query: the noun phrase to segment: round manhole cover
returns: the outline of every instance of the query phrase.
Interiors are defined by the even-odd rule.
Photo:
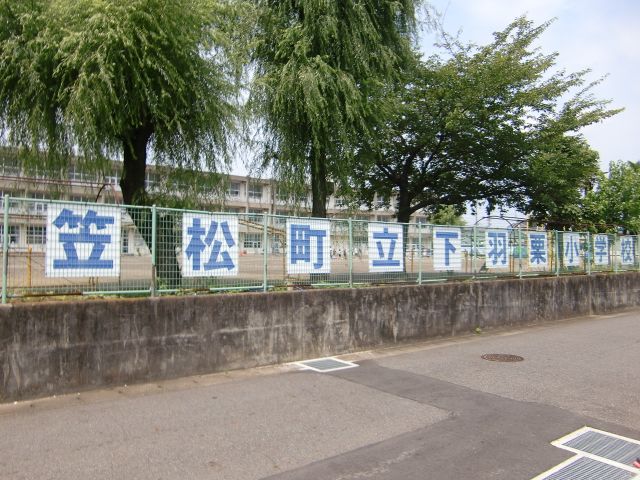
[[[525,360],[523,357],[517,355],[507,354],[484,354],[481,358],[489,361],[504,362],[517,362]]]

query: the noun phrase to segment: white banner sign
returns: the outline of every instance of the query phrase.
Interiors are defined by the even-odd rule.
[[[120,256],[121,216],[120,209],[106,206],[53,203],[48,205],[47,214],[47,232],[45,256],[45,277],[117,277],[120,273]]]
[[[563,249],[563,258],[565,267],[575,267],[580,266],[580,235],[576,233],[562,233]]]
[[[548,264],[548,244],[546,232],[529,232],[528,235],[529,261],[530,268],[539,269],[546,268]]]
[[[330,273],[330,222],[326,220],[304,219],[287,219],[287,274]]]
[[[489,230],[485,232],[485,248],[486,268],[504,268],[508,267],[508,232],[504,230]]]
[[[620,257],[622,265],[633,265],[635,262],[636,250],[635,237],[631,236],[620,236]]]
[[[402,272],[404,256],[403,253],[403,226],[398,224],[368,223],[368,246],[369,268],[369,272]]]
[[[462,269],[461,252],[461,229],[457,228],[437,227],[433,227],[433,254],[434,270],[439,271],[458,271]]]
[[[239,252],[238,225],[237,217],[233,216],[183,213],[182,240],[182,276],[187,277],[201,277],[234,276],[238,275],[238,256]]]
[[[609,238],[607,234],[594,235],[593,247],[594,265],[609,265]]]

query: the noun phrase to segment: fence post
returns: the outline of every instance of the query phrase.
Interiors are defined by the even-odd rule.
[[[2,282],[2,303],[7,304],[7,292],[8,254],[8,249],[9,245],[8,238],[9,230],[8,226],[9,220],[9,208],[10,196],[5,194],[3,199],[4,203],[3,208],[4,208],[3,215],[3,259]]]
[[[353,288],[353,223],[351,217],[348,220],[348,247],[349,251],[348,256],[348,264],[349,286],[351,288]]]
[[[265,293],[268,289],[268,256],[267,258],[268,250],[268,228],[269,214],[263,214],[263,276],[263,290]]]
[[[157,212],[157,208],[154,203],[152,206],[152,222],[151,229],[152,227],[151,238],[152,241],[151,248],[152,276],[151,291],[150,293],[153,298],[156,294],[157,274]]]
[[[477,271],[476,267],[477,245],[477,227],[475,224],[473,227],[473,235],[471,248],[472,260],[472,274],[475,275]]]
[[[522,248],[523,250],[522,243],[521,228],[517,228],[518,238],[518,262],[519,268],[518,275],[519,279],[522,279]]]
[[[556,258],[556,277],[560,277],[560,249],[558,241],[558,231],[554,229],[553,234],[553,246],[554,254]]]
[[[590,232],[586,232],[587,237],[586,240],[586,246],[587,244],[585,259],[585,266],[586,274],[589,275],[591,274],[592,249],[591,242],[591,237]]]
[[[618,253],[619,251],[618,236],[617,234],[613,234],[613,256],[612,254],[613,269],[614,273],[618,273]]]
[[[423,259],[422,252],[422,223],[417,223],[418,229],[418,284],[421,285],[422,283],[422,257]]]

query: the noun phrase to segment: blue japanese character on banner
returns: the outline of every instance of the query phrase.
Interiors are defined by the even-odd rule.
[[[563,235],[564,247],[563,252],[564,258],[564,262],[566,266],[579,266],[580,262],[580,239],[579,234],[571,233],[564,233]]]
[[[192,267],[194,271],[200,270],[201,258],[201,253],[205,250],[206,246],[201,237],[205,234],[205,230],[201,225],[201,218],[193,218],[191,226],[187,228],[187,235],[190,240],[185,251],[187,258],[192,260]]]
[[[290,228],[291,240],[291,263],[295,264],[299,262],[307,263],[311,262],[312,252],[311,241],[314,237],[317,241],[315,260],[313,264],[313,269],[320,269],[323,265],[323,251],[324,245],[323,241],[326,236],[326,231],[322,230],[314,230],[308,225],[300,225],[292,224]]]
[[[444,270],[448,271],[461,269],[461,230],[457,228],[434,227],[433,234],[434,270]]]
[[[287,224],[288,258],[288,264],[287,269],[289,273],[328,273],[330,268],[329,259],[329,237],[330,225],[328,221],[312,220],[307,222],[288,220]]]
[[[76,233],[59,233],[59,240],[63,247],[66,258],[54,260],[53,265],[54,269],[74,268],[113,269],[113,260],[100,259],[106,245],[111,243],[111,235],[91,233],[91,226],[95,226],[95,230],[104,230],[109,225],[115,223],[113,217],[99,216],[95,210],[88,210],[84,216],[76,214],[72,211],[65,208],[52,224],[60,230],[65,226],[75,230],[80,230]],[[89,257],[85,259],[79,259],[77,248],[79,244],[89,244],[91,248]]]
[[[620,243],[621,263],[624,265],[630,265],[634,264],[635,258],[635,246],[634,237],[630,236],[624,236],[620,238]]]
[[[530,262],[531,266],[547,266],[547,240],[546,233],[529,233],[530,253]]]
[[[67,276],[71,277],[94,276],[119,276],[120,234],[120,212],[117,208],[97,206],[85,206],[58,204],[52,204],[46,213],[48,222],[45,267],[45,276]]]
[[[607,235],[596,235],[594,239],[594,263],[597,265],[607,265],[609,262],[609,253],[608,251],[609,247],[609,243]]]
[[[208,261],[204,265],[204,270],[206,271],[224,268],[228,270],[234,269],[235,265],[228,251],[220,252],[224,244],[219,240],[214,240],[219,226],[223,234],[224,241],[227,248],[233,247],[235,243],[229,227],[228,221],[218,222],[212,220],[209,226],[206,237],[202,240],[206,230],[201,225],[201,218],[193,218],[191,226],[187,228],[187,234],[191,239],[186,249],[187,258],[192,259],[192,267],[195,272],[201,270],[201,255],[207,247],[212,246]]]
[[[487,258],[487,267],[502,267],[506,266],[508,261],[507,256],[507,233],[499,231],[486,231],[486,243],[489,248],[486,254]]]
[[[453,239],[457,239],[458,235],[453,232],[437,232],[435,238],[444,239],[444,264],[448,266],[450,265],[450,254],[457,252],[455,246],[451,241]]]
[[[369,249],[369,270],[373,272],[391,272],[403,270],[403,226],[396,224],[385,224],[371,223],[368,225]]]
[[[185,213],[183,217],[183,242],[185,246],[183,258],[183,276],[221,276],[236,275],[238,271],[237,217],[230,218],[223,216],[189,214]]]

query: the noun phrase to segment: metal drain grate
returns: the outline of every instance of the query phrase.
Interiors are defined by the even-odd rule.
[[[559,440],[556,446],[563,448],[568,449],[577,453],[582,452],[596,456],[628,466],[632,466],[633,461],[640,457],[640,442],[593,429],[588,428],[577,431],[575,434],[564,439]]]
[[[490,361],[503,362],[519,362],[524,360],[524,358],[520,356],[516,355],[508,354],[485,354],[481,356],[482,359]]]
[[[331,357],[327,357],[325,358],[313,359],[294,363],[304,369],[306,369],[314,371],[324,373],[345,369],[357,367],[358,365],[354,363],[341,360]]]
[[[629,480],[635,478],[635,474],[612,465],[605,463],[586,457],[576,456],[568,462],[538,477],[533,480],[598,480]]]

